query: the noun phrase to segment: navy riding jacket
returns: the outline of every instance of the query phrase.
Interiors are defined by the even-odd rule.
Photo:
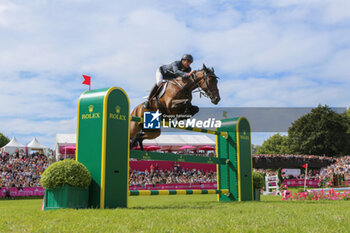
[[[180,76],[185,78],[190,71],[191,71],[191,67],[187,68],[183,66],[181,61],[175,61],[170,64],[161,66],[160,68],[160,72],[162,73],[164,79],[170,79],[175,78]]]

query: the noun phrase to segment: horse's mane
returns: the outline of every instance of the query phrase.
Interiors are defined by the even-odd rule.
[[[209,68],[205,66],[205,65],[204,63],[202,69],[198,69],[194,71],[197,73],[198,72],[206,72],[207,74],[211,74],[210,75],[215,77],[218,78],[215,74],[214,72],[214,68],[213,67]],[[174,79],[176,80],[182,80],[184,79],[180,76],[179,76]]]

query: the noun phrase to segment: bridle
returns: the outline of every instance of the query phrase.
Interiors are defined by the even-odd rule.
[[[199,92],[201,98],[202,94],[203,96],[211,99],[214,98],[214,94],[212,90],[209,88],[208,77],[213,77],[211,78],[220,79],[213,73],[212,72],[209,76],[208,73],[206,70],[203,70],[203,78],[198,78],[197,80],[195,79],[196,75],[195,74],[197,71],[193,74],[191,75],[191,79],[192,79],[196,86],[195,89],[197,88],[198,89],[193,92]],[[200,85],[200,81],[203,79],[205,86],[203,89]]]
[[[212,71],[209,76],[207,70],[197,70],[189,77],[194,85],[189,88],[187,88],[177,81],[176,79],[166,81],[178,87],[182,90],[188,89],[190,93],[194,93],[199,92],[201,98],[202,94],[203,96],[211,99],[214,98],[214,94],[212,90],[209,88],[208,77],[212,77],[216,79],[219,79],[219,77],[217,77]],[[203,71],[203,77],[201,78],[196,76],[196,72],[200,72],[198,71]],[[200,81],[203,79],[205,86],[203,89],[200,85]]]

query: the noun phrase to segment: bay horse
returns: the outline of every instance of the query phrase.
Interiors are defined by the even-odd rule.
[[[189,77],[183,78],[184,77],[179,77],[169,80],[164,80],[158,89],[165,88],[164,94],[157,95],[150,100],[150,106],[147,110],[142,103],[136,106],[132,111],[131,116],[143,117],[143,113],[146,111],[155,111],[159,110],[163,115],[179,115],[177,114],[193,116],[199,111],[199,107],[191,105],[192,93],[196,88],[202,94],[210,98],[211,102],[216,105],[220,100],[219,90],[217,86],[218,78],[215,74],[213,68],[207,68],[203,63],[203,68],[197,71]],[[132,121],[130,123],[130,140],[131,138],[130,146],[135,147],[138,143],[142,151],[143,149],[142,141],[145,139],[154,139],[161,135],[161,129],[143,129],[143,123]],[[186,118],[176,119],[178,120],[188,119]]]

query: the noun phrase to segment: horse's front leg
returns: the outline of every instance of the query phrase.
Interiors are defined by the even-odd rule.
[[[197,106],[192,105],[190,100],[188,99],[183,99],[179,100],[173,100],[170,108],[174,115],[177,114],[188,115],[183,117],[178,118],[178,120],[182,120],[190,118],[195,115],[199,111],[199,107]]]
[[[199,107],[194,105],[191,105],[189,109],[188,107],[188,113],[192,116],[193,116],[197,113],[199,112]]]
[[[186,110],[191,104],[189,99],[176,99],[174,100],[173,100],[169,103],[169,107],[168,107],[172,115],[179,114],[184,114]]]

